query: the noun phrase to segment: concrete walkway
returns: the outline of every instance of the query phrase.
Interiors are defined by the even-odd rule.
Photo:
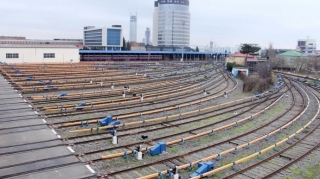
[[[0,178],[33,179],[71,179],[92,178],[96,178],[94,171],[87,165],[83,163],[74,155],[74,151],[63,144],[59,137],[55,132],[46,125],[44,120],[40,118],[24,100],[21,95],[17,93],[0,73]]]

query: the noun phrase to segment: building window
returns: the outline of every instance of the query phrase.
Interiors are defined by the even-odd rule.
[[[119,29],[108,29],[107,32],[107,45],[116,45],[120,46],[121,40],[121,30]]]
[[[6,53],[6,58],[19,58],[19,54],[17,53]]]
[[[44,58],[55,58],[55,53],[44,53],[43,59]]]

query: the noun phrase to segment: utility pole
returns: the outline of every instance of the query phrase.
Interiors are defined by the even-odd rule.
[[[184,30],[185,22],[183,21],[182,23],[183,27],[182,31],[183,30],[182,46],[182,55],[181,62],[185,61],[184,60],[184,43],[183,45],[184,41]]]

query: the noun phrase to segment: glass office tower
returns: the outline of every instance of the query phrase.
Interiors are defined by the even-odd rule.
[[[190,19],[189,4],[189,0],[159,0],[155,2],[154,20],[153,25],[153,45],[158,46],[189,46],[190,38]]]

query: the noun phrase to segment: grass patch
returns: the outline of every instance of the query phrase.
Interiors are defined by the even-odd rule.
[[[291,171],[294,176],[301,178],[309,179],[313,179],[319,177],[320,175],[320,161],[319,163],[313,166],[309,165],[303,166],[305,167],[297,168],[292,168]],[[287,177],[283,179],[291,178],[292,177]]]
[[[238,98],[241,98],[246,97],[252,95],[251,93],[240,93],[233,95]]]
[[[169,148],[169,147],[166,149],[170,152],[175,154],[178,153],[178,149],[173,147]]]
[[[316,177],[320,176],[320,163],[316,164],[318,165],[312,166],[305,166],[305,167],[307,170],[303,176],[306,178],[311,178],[309,179],[318,178]]]
[[[299,168],[298,168],[291,169],[291,172],[295,175],[301,175],[302,174],[302,170]]]
[[[231,131],[229,131],[227,135],[236,134],[240,133],[240,132],[248,130],[255,126],[257,122],[262,122],[268,119],[272,116],[274,116],[278,115],[285,109],[286,105],[285,103],[279,103],[277,106],[267,111],[263,115],[252,121],[246,123],[242,125],[242,126],[235,129]]]
[[[242,154],[238,155],[234,158],[226,160],[224,160],[221,162],[221,166],[223,166],[238,160],[250,155],[254,153],[255,152],[249,152]],[[242,163],[248,162],[246,161]]]
[[[212,178],[222,178],[222,172],[217,172],[219,173],[215,173],[213,176],[212,174]]]

